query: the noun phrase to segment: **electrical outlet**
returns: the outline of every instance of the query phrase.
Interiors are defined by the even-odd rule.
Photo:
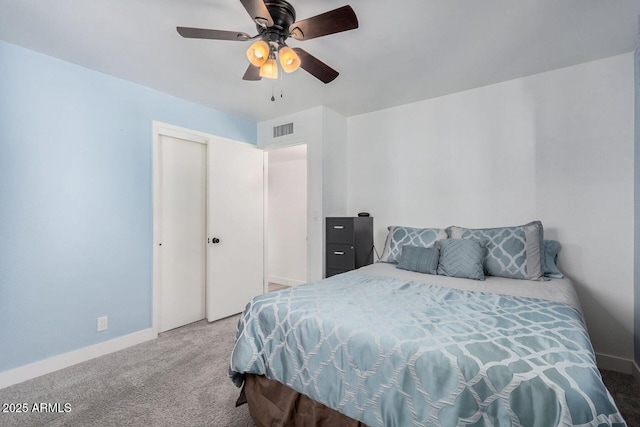
[[[97,332],[107,330],[108,326],[108,317],[106,316],[102,316],[104,317],[99,317],[97,320]]]

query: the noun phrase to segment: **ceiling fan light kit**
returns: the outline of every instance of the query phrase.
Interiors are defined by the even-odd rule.
[[[182,37],[236,41],[245,41],[260,38],[251,45],[247,51],[247,57],[250,64],[243,77],[244,80],[259,80],[263,77],[278,78],[278,62],[285,73],[292,73],[300,67],[326,84],[334,80],[340,73],[300,48],[291,48],[285,44],[289,36],[298,42],[358,28],[358,20],[351,6],[345,6],[296,22],[296,13],[292,5],[285,0],[240,0],[254,22],[258,31],[257,35],[252,37],[242,32],[184,27],[177,27],[177,31]]]
[[[281,46],[278,53],[280,64],[283,70],[288,73],[291,73],[295,71],[300,67],[301,63],[300,57],[296,54],[294,50],[287,46]]]
[[[263,77],[273,79],[278,79],[278,67],[277,63],[273,54],[271,54],[269,58],[264,62],[260,68],[260,77]]]
[[[258,40],[251,45],[247,51],[247,57],[250,63],[256,67],[260,67],[259,77],[277,78],[278,68],[275,58],[275,51],[269,44],[262,40]],[[288,73],[294,72],[300,67],[301,63],[300,57],[295,52],[295,51],[287,46],[280,46],[278,52],[278,56],[280,64],[283,70]]]
[[[258,67],[262,66],[266,62],[269,57],[270,51],[270,47],[264,40],[260,40],[255,42],[251,45],[247,51],[247,57],[250,63]]]

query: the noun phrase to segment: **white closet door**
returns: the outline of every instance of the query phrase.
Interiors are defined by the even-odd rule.
[[[158,332],[163,332],[205,318],[206,228],[206,203],[207,149],[205,144],[172,137],[160,134],[159,146],[160,176],[160,232],[159,249],[160,275]]]
[[[252,145],[214,138],[210,144],[210,165],[209,238],[219,239],[219,243],[211,243],[209,249],[209,262],[207,296],[207,320],[212,321],[241,312],[252,297],[263,293],[264,257],[263,246],[263,151]]]

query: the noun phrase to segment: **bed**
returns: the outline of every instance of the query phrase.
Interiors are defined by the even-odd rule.
[[[248,304],[240,318],[230,365],[230,377],[242,389],[240,401],[247,400],[252,417],[257,425],[493,426],[626,425],[611,396],[602,382],[576,293],[571,281],[565,278],[526,280],[487,275],[481,281],[401,269],[387,257],[386,262],[381,262],[317,282],[258,296]],[[482,268],[486,270],[486,246],[483,242],[484,254]]]

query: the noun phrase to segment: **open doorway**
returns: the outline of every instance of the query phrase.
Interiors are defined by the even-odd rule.
[[[271,291],[301,284],[307,282],[307,144],[303,144],[269,151],[267,157],[267,205],[267,227],[266,274],[267,290]]]

